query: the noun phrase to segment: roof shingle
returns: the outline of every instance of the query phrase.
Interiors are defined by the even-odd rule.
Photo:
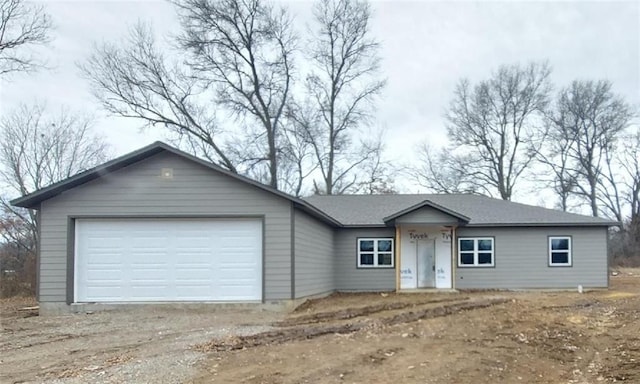
[[[468,194],[397,194],[393,195],[316,195],[303,199],[346,226],[381,226],[385,225],[383,218],[391,216],[399,212],[428,200],[451,211],[470,218],[468,226],[545,226],[562,225],[610,226],[619,224],[609,220],[507,201],[483,196]]]

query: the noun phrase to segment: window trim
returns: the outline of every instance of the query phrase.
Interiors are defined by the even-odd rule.
[[[356,268],[359,269],[395,269],[395,239],[392,237],[363,237],[356,239],[356,255],[357,253]],[[390,252],[381,252],[384,254],[391,254],[391,265],[378,265],[378,257],[379,253],[378,248],[378,241],[385,240],[391,241],[391,248]],[[374,251],[361,251],[360,246],[361,241],[374,241]],[[373,254],[374,260],[374,265],[361,264],[361,254]]]
[[[573,259],[572,255],[573,251],[573,244],[572,236],[568,235],[553,235],[548,237],[547,245],[548,267],[573,267]],[[559,239],[565,239],[569,241],[568,245],[568,250],[555,250],[556,253],[560,252],[568,254],[568,263],[552,263],[552,252],[553,254],[552,245],[552,240],[557,240]]]
[[[466,236],[464,237],[458,237],[456,245],[457,245],[457,268],[495,268],[496,264],[496,253],[495,236]],[[461,240],[474,240],[474,251],[473,249],[474,264],[461,264]],[[478,253],[488,253],[488,251],[479,252],[478,247],[478,240],[490,240],[492,245],[491,256],[491,264],[478,264]],[[471,252],[470,250],[465,252]]]

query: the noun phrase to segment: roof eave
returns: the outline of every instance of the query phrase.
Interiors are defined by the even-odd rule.
[[[393,228],[388,225],[387,225],[383,223],[379,224],[342,224],[341,227],[344,228],[348,229],[365,228]]]
[[[475,223],[477,224],[469,223],[459,223],[458,227],[485,228],[493,228],[516,227],[520,228],[525,227],[612,227],[622,225],[618,222],[589,223],[571,222],[566,222],[562,223]],[[388,224],[352,224],[342,224],[341,227],[346,228],[390,228]],[[428,225],[440,226],[449,226],[453,223],[443,223],[439,224],[430,224]]]
[[[619,226],[622,224],[618,222],[550,222],[545,223],[470,223],[466,224],[466,227],[571,227],[608,227]]]

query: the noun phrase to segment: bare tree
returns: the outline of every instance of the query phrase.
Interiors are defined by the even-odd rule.
[[[384,157],[384,136],[382,132],[369,142],[365,143],[365,147],[372,151],[364,162],[358,167],[359,180],[356,184],[353,192],[368,194],[394,194],[398,193],[393,176],[398,171]]]
[[[217,102],[238,117],[249,120],[247,130],[254,124],[258,127],[245,143],[261,144],[250,161],[267,164],[270,186],[278,188],[278,168],[279,136],[285,109],[290,95],[293,65],[292,58],[295,42],[290,18],[283,9],[277,10],[262,0],[180,0],[176,2],[184,32],[178,40],[180,45],[191,53],[189,65],[196,77],[216,88]]]
[[[585,199],[589,205],[593,216],[599,216],[601,208],[605,210],[611,215],[622,221],[620,197],[614,172],[614,156],[619,137],[629,125],[633,114],[630,107],[621,97],[613,94],[610,81],[575,81],[560,92],[553,117],[553,134],[562,137],[570,143],[565,149],[570,165],[570,172],[576,180],[575,194]]]
[[[292,53],[296,43],[287,13],[275,9],[261,0],[181,0],[174,2],[179,15],[183,31],[175,40],[179,50],[173,58],[159,49],[150,29],[142,25],[135,27],[125,42],[98,46],[91,57],[81,68],[90,81],[95,94],[107,110],[116,115],[141,119],[148,126],[160,125],[167,128],[179,137],[188,136],[184,141],[191,149],[233,172],[256,174],[264,173],[260,166],[266,165],[266,182],[276,188],[278,184],[279,135],[285,108],[289,97],[293,67]],[[216,119],[216,109],[235,119],[240,128],[224,131]],[[183,58],[185,49],[189,56]]]
[[[305,138],[310,142],[322,176],[321,184],[314,182],[315,193],[338,194],[357,184],[353,171],[367,159],[362,157],[377,154],[375,150],[359,147],[359,140],[353,138],[361,126],[370,120],[374,100],[384,87],[385,81],[378,79],[380,60],[378,54],[380,44],[370,37],[369,22],[372,13],[369,4],[361,0],[321,0],[315,5],[314,15],[317,28],[310,42],[310,62],[312,69],[306,80],[306,86],[310,104],[313,106],[313,116],[309,118],[310,124],[306,126]]]
[[[623,179],[622,183],[625,190],[623,194],[623,198],[630,208],[630,217],[631,221],[637,223],[640,227],[640,128],[636,128],[635,132],[625,135],[622,141],[621,161],[618,163],[623,174]]]
[[[146,127],[164,127],[186,142],[191,150],[197,150],[196,154],[201,155],[233,172],[237,172],[235,165],[223,151],[224,139],[219,137],[222,133],[216,123],[215,113],[206,103],[210,95],[197,79],[190,75],[188,69],[167,58],[157,46],[150,27],[138,23],[130,32],[129,36],[121,42],[113,44],[107,43],[96,47],[87,62],[81,65],[81,70],[91,83],[93,93],[107,111],[118,116],[136,118],[142,120]]]
[[[21,247],[33,251],[37,243],[37,212],[10,206],[7,195],[15,197],[27,194],[101,163],[107,159],[107,146],[101,138],[91,134],[91,119],[78,117],[64,110],[58,115],[50,115],[42,105],[30,107],[23,106],[0,119],[0,181],[6,193],[0,200],[2,212],[2,236],[8,241],[18,243]]]
[[[43,7],[29,4],[22,0],[0,0],[0,76],[18,72],[31,72],[44,64],[28,52],[34,46],[45,44],[49,42],[49,34],[51,27],[51,21],[49,15],[45,12]]]
[[[618,222],[622,222],[624,217],[623,208],[623,197],[621,194],[621,189],[619,185],[621,181],[621,176],[619,170],[620,166],[618,162],[620,158],[616,156],[617,148],[617,144],[613,143],[603,150],[603,167],[601,176],[597,183],[597,197],[599,205],[604,209],[606,215],[615,218]]]
[[[418,165],[413,165],[407,168],[408,174],[420,185],[427,188],[430,192],[451,194],[454,193],[480,193],[477,189],[485,186],[467,182],[470,177],[469,171],[465,165],[470,161],[462,155],[449,152],[446,148],[436,149],[427,143],[424,143],[416,149],[418,156]],[[491,191],[484,188],[481,192],[490,195]]]
[[[621,198],[629,209],[629,215],[625,216],[620,229],[612,234],[612,239],[609,243],[613,262],[618,265],[629,266],[640,266],[640,130],[637,126],[634,131],[624,133],[621,138],[621,145],[618,153],[616,166],[620,172],[617,180]]]
[[[466,173],[470,175],[464,182],[481,189],[488,187],[496,191],[502,199],[510,200],[519,178],[533,161],[540,148],[544,134],[542,122],[543,112],[548,105],[550,88],[549,78],[550,68],[546,63],[531,63],[524,67],[519,65],[501,66],[488,80],[482,81],[472,87],[468,80],[461,80],[455,90],[454,96],[446,116],[449,123],[447,128],[452,144],[449,151],[465,152],[463,165]]]
[[[549,133],[542,148],[538,154],[538,159],[542,166],[542,170],[537,177],[542,182],[549,186],[558,198],[559,208],[565,212],[570,210],[570,200],[575,191],[577,183],[576,176],[572,169],[568,153],[575,140],[565,129],[549,129]]]
[[[280,172],[279,176],[281,180],[279,184],[282,190],[296,196],[302,196],[306,191],[304,190],[305,182],[318,168],[311,146],[311,141],[304,135],[311,123],[306,119],[313,115],[307,110],[301,110],[309,105],[300,105],[291,100],[287,108],[285,123],[281,137],[285,141],[282,146],[281,157],[279,162]]]

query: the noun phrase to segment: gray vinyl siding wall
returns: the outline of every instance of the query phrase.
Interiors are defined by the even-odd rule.
[[[455,224],[459,221],[456,218],[432,208],[427,207],[419,209],[413,212],[408,213],[396,219],[396,223],[401,224]]]
[[[140,162],[68,191],[41,204],[41,248],[39,298],[41,302],[65,302],[67,285],[67,250],[74,245],[68,243],[68,227],[72,222],[68,217],[113,216],[248,216],[264,218],[263,238],[264,266],[264,296],[266,300],[291,299],[291,223],[292,207],[289,201],[214,171],[173,154],[163,152]],[[162,168],[173,168],[173,179],[160,178]]]
[[[577,227],[467,228],[460,227],[457,231],[457,237],[494,237],[494,247],[495,267],[482,268],[457,267],[455,274],[454,288],[497,288],[502,289],[547,288],[575,288],[579,285],[586,287],[607,287],[607,229],[603,227]],[[548,236],[572,236],[572,267],[548,267]]]
[[[377,228],[361,229],[339,228],[335,234],[336,282],[336,289],[342,291],[372,291],[395,290],[395,286],[396,272],[395,268],[357,268],[357,239],[362,238],[395,237],[395,228]]]
[[[334,233],[332,228],[312,217],[298,210],[295,210],[294,226],[295,274],[295,298],[299,298],[334,291],[335,287],[334,276],[335,272],[334,255]]]

